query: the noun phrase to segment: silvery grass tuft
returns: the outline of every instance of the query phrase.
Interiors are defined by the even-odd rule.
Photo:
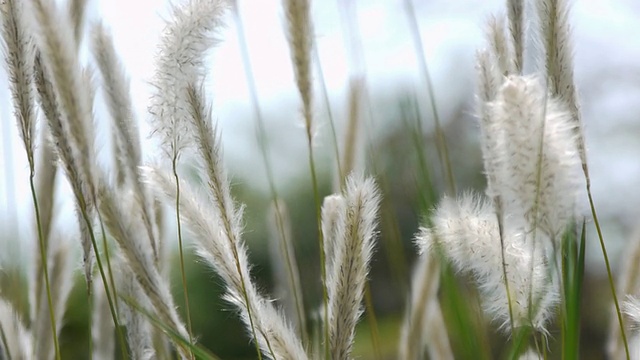
[[[483,298],[484,309],[503,331],[512,333],[519,327],[528,326],[543,334],[547,333],[548,323],[560,298],[558,257],[561,239],[576,217],[576,201],[579,190],[576,179],[581,162],[578,124],[575,119],[570,103],[539,75],[522,75],[522,44],[514,44],[514,39],[522,39],[521,3],[509,2],[509,27],[505,23],[505,18],[498,16],[490,19],[487,33],[489,49],[477,52],[479,81],[477,99],[478,115],[480,119],[482,152],[487,180],[486,196],[467,193],[457,198],[445,197],[431,217],[432,227],[423,229],[417,237],[417,245],[426,253],[441,253],[460,272],[467,272],[473,275]]]
[[[558,298],[558,291],[549,278],[548,259],[541,246],[537,246],[533,254],[531,250],[532,239],[520,229],[506,228],[503,235],[504,249],[501,245],[498,223],[491,203],[480,195],[466,194],[457,199],[444,198],[441,202],[432,218],[434,226],[431,231],[423,230],[417,237],[417,244],[427,253],[437,252],[439,248],[458,271],[472,273],[483,296],[484,310],[506,331],[511,331],[511,320],[515,327],[530,325],[544,333],[547,321],[552,314],[552,307]],[[506,268],[506,281],[509,285],[509,294],[506,289],[503,264]],[[531,304],[531,297],[536,303]]]
[[[51,2],[43,0],[34,0],[31,4],[36,43],[38,47],[42,62],[36,58],[36,65],[41,64],[43,73],[51,84],[61,117],[57,119],[50,119],[49,126],[58,148],[58,155],[62,161],[67,176],[72,186],[81,218],[80,221],[81,239],[84,252],[83,260],[86,279],[90,288],[94,250],[91,239],[92,225],[95,207],[95,187],[96,181],[95,156],[92,144],[94,137],[92,133],[92,99],[84,81],[76,50],[77,45],[73,35],[70,23],[60,22],[59,18],[67,18]]]
[[[378,209],[380,201],[380,195],[373,179],[363,179],[356,177],[349,177],[346,182],[346,186],[343,194],[344,200],[344,205],[340,210],[335,226],[335,239],[333,239],[333,254],[334,258],[330,267],[327,284],[329,300],[329,328],[331,355],[334,359],[349,358],[355,332],[355,325],[362,312],[362,301],[369,265],[373,250]]]

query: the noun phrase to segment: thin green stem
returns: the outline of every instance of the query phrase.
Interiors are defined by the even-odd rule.
[[[92,323],[90,320],[88,323],[89,351],[89,360],[93,360],[93,351],[94,347],[93,340],[93,334]],[[88,309],[90,314],[92,314],[94,310],[95,302],[94,303],[94,298],[91,296],[92,292],[88,289],[87,293],[88,303]]]
[[[180,212],[180,188],[179,177],[177,171],[177,156],[173,156],[172,163],[172,169],[176,184],[176,200],[175,204],[176,208],[176,214],[177,230],[179,249],[180,267],[183,289],[187,322],[187,328],[188,332],[189,344],[193,346],[192,326],[190,310],[188,290],[184,260],[184,259]],[[189,352],[191,359],[195,359],[190,346],[189,348]]]
[[[41,260],[41,266],[43,270],[48,303],[52,334],[54,345],[55,359],[60,360],[61,358],[57,334],[57,330],[50,285],[47,258],[47,249],[42,231],[42,226],[40,216],[40,212],[35,189],[34,178],[35,174],[33,168],[33,162],[30,162],[30,186],[34,207],[37,226],[39,244],[39,248]]]
[[[90,240],[95,253],[96,261],[104,288],[113,322],[116,329],[121,346],[125,348],[126,344],[119,322],[118,317],[116,312],[113,298],[107,280],[101,258],[99,255],[98,247],[94,232],[92,223],[87,211],[86,201],[85,200],[83,194],[79,193],[76,195],[82,218],[81,221],[84,221],[88,229]],[[90,295],[91,290],[89,286],[88,291]],[[100,212],[96,209],[98,213]]]
[[[321,207],[313,152],[311,128],[307,128],[308,152],[308,158],[311,176],[315,205],[317,224],[318,239],[320,258],[323,298],[324,312],[323,311],[324,327],[324,338],[325,358],[330,359],[330,350],[328,304],[327,274],[326,267],[325,248],[324,239],[322,231],[321,211]]]
[[[500,198],[494,201],[496,202],[496,215],[498,224],[500,240],[501,248],[501,256],[502,268],[508,304],[509,315],[511,331],[513,334],[515,330],[513,315],[513,311],[511,294],[507,274],[507,265],[505,259],[504,227],[502,209],[502,203]]]
[[[108,272],[111,289],[113,293],[113,298],[116,299],[118,298],[117,291],[113,275],[110,258],[110,252],[104,227],[104,223],[101,216],[100,212],[97,212],[98,217],[102,236],[103,247],[104,249]],[[123,360],[127,358],[126,347],[124,341],[124,337],[121,329],[118,325],[116,330],[119,334],[120,340],[122,341],[121,346],[121,351],[123,356]],[[116,314],[119,314],[118,304],[117,300],[113,302]],[[92,351],[89,353],[92,354]],[[92,342],[89,343],[92,344]]]
[[[590,181],[588,176],[586,173],[587,179],[587,191],[590,207],[594,222],[595,227],[598,235],[599,241],[603,255],[607,272],[608,280],[614,303],[624,346],[627,360],[629,360],[630,356],[627,338],[625,332],[624,325],[618,300],[609,260],[604,242],[602,233],[593,200],[590,188]]]

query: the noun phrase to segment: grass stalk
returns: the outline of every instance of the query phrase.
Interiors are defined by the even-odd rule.
[[[319,194],[314,158],[311,129],[307,126],[308,154],[308,159],[311,176],[315,206],[317,225],[318,241],[321,271],[322,290],[323,302],[324,341],[325,357],[326,359],[330,359],[329,323],[328,304],[329,304],[327,284],[327,274],[325,254],[325,248],[324,239],[322,231],[321,208],[321,202]]]
[[[81,215],[80,221],[84,221],[87,227],[91,243],[93,247],[100,276],[104,286],[111,315],[114,322],[120,343],[121,348],[126,348],[126,343],[120,325],[115,307],[115,301],[113,298],[110,287],[108,284],[101,258],[99,254],[98,247],[91,220],[87,212],[86,202],[83,195],[80,193],[76,195]],[[88,286],[88,294],[91,294],[90,286]]]
[[[112,291],[114,302],[114,308],[117,318],[119,318],[119,313],[118,304],[117,300],[118,296],[112,269],[111,264],[110,252],[106,234],[103,221],[100,212],[97,212],[100,228],[102,236],[102,240],[105,256],[111,289]],[[121,328],[117,322],[114,324],[120,343],[120,348],[122,353],[123,359],[127,359],[126,347],[123,333]],[[90,349],[90,354],[93,355],[93,351],[94,350]],[[106,287],[105,286],[105,295],[109,295],[106,291]],[[90,326],[90,332],[93,326]],[[98,253],[96,250],[96,258]],[[89,344],[92,345],[92,340]]]
[[[41,264],[43,271],[47,296],[48,307],[54,345],[55,357],[57,360],[61,359],[54,311],[50,285],[47,258],[47,248],[45,244],[40,216],[40,212],[35,189],[34,178],[35,173],[34,172],[33,161],[30,161],[30,188],[33,201],[38,233],[39,248],[41,260]]]
[[[629,360],[630,356],[628,342],[625,331],[621,312],[613,278],[610,264],[603,237],[590,189],[590,182],[588,172],[585,170],[585,174],[587,181],[587,191],[590,209],[591,211],[602,252],[606,268],[608,280],[619,324],[622,339],[625,351],[626,359]],[[586,169],[586,165],[582,167]]]
[[[177,154],[172,157],[172,172],[176,182],[176,199],[175,203],[176,211],[176,218],[178,242],[179,248],[180,268],[183,291],[184,296],[187,325],[187,328],[189,344],[193,344],[193,336],[189,299],[188,290],[185,267],[184,263],[183,244],[180,213],[180,186],[179,177],[177,171]],[[189,348],[191,359],[195,359],[191,348]]]

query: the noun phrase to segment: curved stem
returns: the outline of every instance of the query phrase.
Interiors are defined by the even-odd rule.
[[[324,239],[322,231],[321,210],[320,200],[317,179],[313,153],[312,136],[311,129],[307,128],[308,151],[309,153],[308,158],[311,175],[316,213],[318,237],[319,250],[321,270],[323,301],[324,312],[323,313],[324,324],[325,358],[329,359],[330,355],[329,327],[328,304],[327,273],[326,267],[325,250]]]
[[[32,162],[31,161],[30,182],[30,186],[34,207],[37,226],[39,244],[39,248],[41,260],[41,265],[44,274],[47,297],[52,333],[54,343],[55,359],[60,360],[61,358],[57,334],[57,329],[50,287],[48,266],[47,259],[47,251],[42,231],[42,228],[40,216],[40,212],[35,189],[34,178],[35,174],[33,168]]]
[[[186,313],[188,334],[189,338],[189,345],[193,345],[192,327],[187,282],[184,261],[183,246],[180,213],[180,187],[179,178],[177,172],[177,156],[174,156],[172,160],[172,169],[176,184],[176,213],[177,231],[179,247],[180,268],[182,281]],[[195,359],[190,346],[189,348],[191,359]]]
[[[117,301],[114,301],[114,309],[117,315],[119,313],[117,298],[118,299],[117,291],[113,275],[110,258],[110,252],[107,241],[106,233],[104,228],[104,224],[101,216],[99,212],[97,214],[98,216],[102,237],[103,246],[105,254],[105,258],[107,266],[109,279],[113,297]],[[124,336],[120,328],[117,323],[113,325],[116,326],[116,330],[121,342],[121,346],[120,346],[123,358],[123,359],[127,359],[126,346],[124,340]],[[91,356],[93,355],[93,351],[90,351]],[[89,343],[92,345],[92,342]]]
[[[82,218],[80,221],[84,221],[88,229],[90,240],[94,251],[99,272],[104,288],[113,322],[122,348],[126,347],[126,344],[115,308],[114,300],[109,286],[107,280],[101,258],[99,255],[97,243],[93,229],[93,226],[87,212],[86,202],[83,195],[80,192],[76,197]],[[90,295],[91,290],[89,286],[88,291]]]
[[[611,269],[609,260],[604,242],[602,233],[590,189],[590,182],[587,175],[587,190],[590,208],[593,216],[594,223],[598,236],[606,267],[608,279],[615,307],[625,351],[626,359],[629,360],[630,356],[627,339],[618,299],[617,297]]]

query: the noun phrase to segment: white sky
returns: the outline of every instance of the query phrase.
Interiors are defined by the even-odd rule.
[[[628,225],[635,220],[639,212],[636,205],[640,199],[637,182],[640,177],[640,141],[630,136],[628,130],[640,131],[638,119],[640,99],[640,46],[635,35],[640,33],[640,6],[631,0],[612,2],[604,0],[588,0],[575,2],[573,20],[576,42],[576,74],[579,87],[598,87],[598,92],[582,89],[583,101],[595,195],[602,212],[620,217]],[[280,1],[272,0],[239,1],[259,96],[270,134],[276,137],[273,151],[275,171],[282,181],[307,170],[303,131],[297,119],[299,105],[285,36]],[[475,49],[482,46],[482,25],[489,14],[500,9],[504,0],[415,1],[425,49],[441,113],[445,115],[456,108],[458,99],[470,96],[473,89],[473,56]],[[250,102],[234,23],[230,17],[227,28],[221,32],[224,41],[212,52],[209,93],[213,96],[213,105],[222,130],[227,159],[239,179],[260,178],[263,171],[256,143]],[[369,83],[373,94],[391,93],[407,85],[424,92],[404,14],[401,0],[358,0],[358,20]],[[153,72],[153,54],[167,9],[165,0],[101,0],[92,9],[92,18],[100,17],[111,27],[117,48],[130,75],[133,99],[140,119],[145,151],[149,156],[157,152],[147,137],[146,108],[149,91],[147,82]],[[1,136],[0,177],[0,228],[4,235],[28,227],[32,205],[29,197],[27,166],[15,124],[10,115],[7,90],[2,88],[0,95]],[[345,116],[350,63],[343,37],[343,30],[336,1],[314,1],[313,13],[318,50],[337,122]],[[324,106],[319,94],[316,98],[320,108]]]

